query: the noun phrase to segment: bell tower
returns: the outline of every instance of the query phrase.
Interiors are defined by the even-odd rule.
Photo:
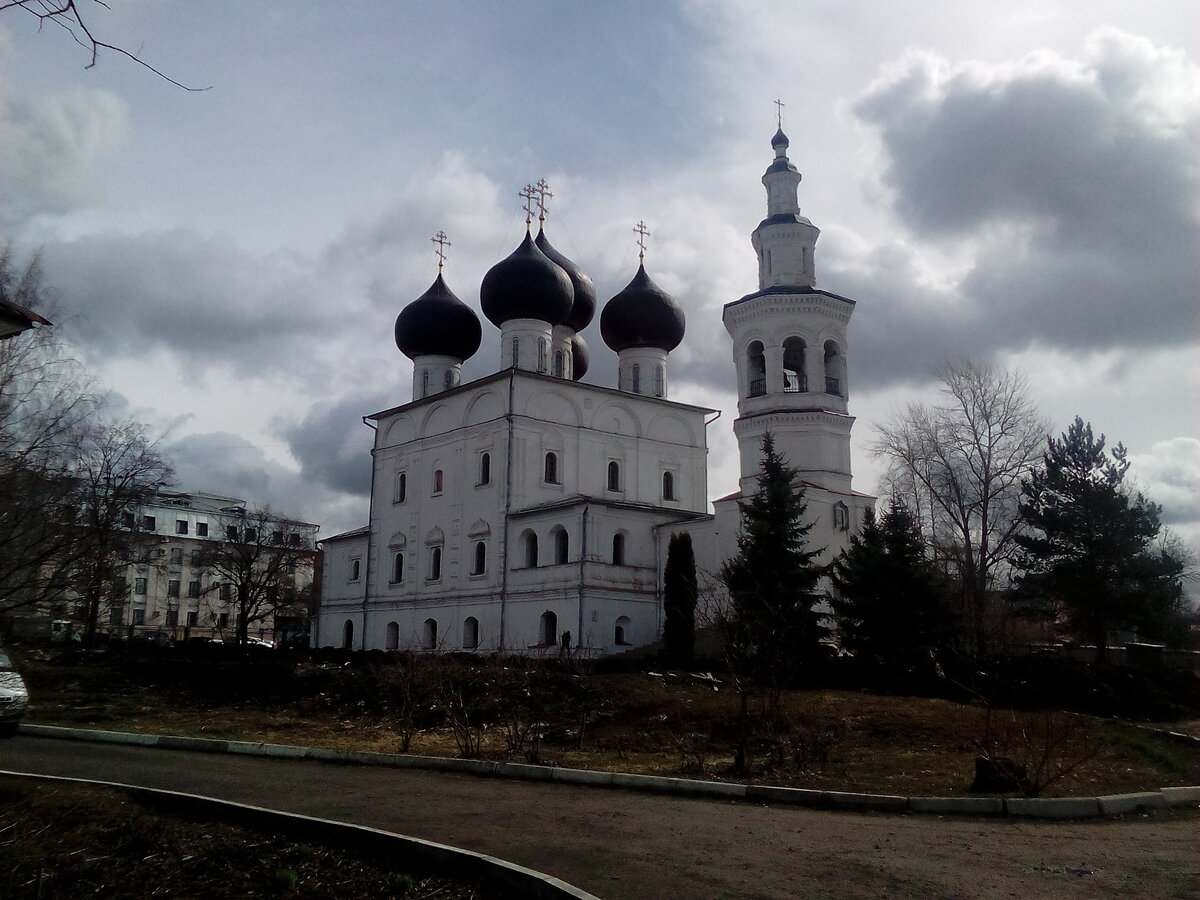
[[[816,288],[814,253],[820,230],[800,212],[797,196],[801,175],[787,156],[789,142],[780,123],[771,143],[775,156],[761,179],[767,194],[767,215],[751,235],[759,266],[759,290],[724,306],[723,322],[732,339],[738,387],[738,417],[733,425],[740,449],[740,487],[744,493],[753,492],[760,465],[762,436],[769,430],[777,447],[806,482],[833,493],[851,492],[850,434],[854,419],[848,414],[847,327],[855,305],[853,300]]]

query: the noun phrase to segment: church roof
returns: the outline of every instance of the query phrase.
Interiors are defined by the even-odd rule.
[[[629,284],[606,304],[601,315],[601,332],[603,340],[615,352],[638,347],[653,347],[669,352],[679,345],[685,333],[685,316],[679,304],[649,278],[642,264]]]
[[[573,302],[570,313],[562,323],[577,332],[586,327],[594,317],[596,305],[596,292],[591,278],[576,264],[553,247],[543,230],[539,230],[535,243],[549,259],[565,271],[570,279],[574,292]]]
[[[846,297],[810,286],[800,285],[775,285],[744,296],[725,305],[726,310],[759,297],[774,295],[812,294],[821,295],[850,304],[852,306],[856,305],[856,301]]]
[[[462,361],[468,359],[478,350],[482,335],[481,326],[475,313],[450,290],[439,271],[435,281],[425,293],[407,305],[398,315],[395,325],[395,340],[399,349],[410,358],[426,355],[448,356]]]
[[[528,231],[521,245],[508,257],[494,265],[484,276],[480,290],[481,307],[486,317],[498,327],[513,319],[526,318],[546,322],[552,325],[561,324],[571,315],[574,302],[574,286],[566,270],[554,262],[537,246]]]

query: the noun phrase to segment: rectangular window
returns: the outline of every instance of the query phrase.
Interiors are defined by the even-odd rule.
[[[135,515],[131,512],[125,512],[121,514],[121,523],[122,527],[133,530],[135,524]]]
[[[142,530],[152,532],[156,531],[156,517],[151,515],[143,515],[141,522],[141,526]]]
[[[188,596],[190,598],[197,598],[200,596],[201,588],[201,583],[198,581],[189,581]]]
[[[123,607],[118,605],[119,606],[113,606],[110,610],[110,627],[121,627],[123,624]]]
[[[238,541],[238,530],[236,526],[231,525],[226,527],[226,539],[230,541]]]
[[[145,624],[145,608],[134,608],[132,611],[132,624],[136,626],[140,626]]]
[[[187,535],[189,532],[189,524],[187,520],[177,520],[176,527],[176,533],[180,535]]]
[[[232,585],[228,583],[223,583],[220,587],[220,598],[223,603],[228,604],[232,602]]]
[[[167,626],[173,628],[178,625],[178,610],[170,609],[166,615],[166,622]]]
[[[181,565],[183,557],[183,549],[180,547],[172,547],[170,550],[170,563],[173,565]]]
[[[112,597],[117,598],[124,597],[128,591],[128,585],[126,577],[120,576],[113,580]]]
[[[217,617],[217,623],[219,628],[226,628],[229,624],[229,612],[220,612]]]
[[[137,577],[135,580],[135,587],[134,591],[136,595],[143,596],[147,594],[147,577]]]
[[[188,611],[186,615],[186,625],[190,627],[194,627],[198,625],[198,611]]]
[[[201,537],[207,537],[209,533],[208,528],[208,524],[203,522],[198,522],[196,525],[196,534]]]
[[[173,598],[178,598],[180,594],[181,581],[177,580],[170,580],[168,583],[168,597]]]
[[[190,562],[193,567],[199,567],[202,563],[202,551],[199,549],[192,549],[190,557]]]
[[[257,541],[257,530],[253,528],[247,528],[245,531],[245,543],[252,544]]]

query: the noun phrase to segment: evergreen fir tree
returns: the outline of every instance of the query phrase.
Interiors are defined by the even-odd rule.
[[[669,542],[664,577],[664,612],[663,651],[665,659],[670,665],[687,666],[693,661],[695,638],[695,611],[697,596],[697,579],[694,552],[691,537],[688,533],[672,534]]]
[[[1049,618],[1064,612],[1068,628],[1079,637],[1096,642],[1098,662],[1105,662],[1109,630],[1153,622],[1158,607],[1177,594],[1172,590],[1180,570],[1155,558],[1151,545],[1160,531],[1159,508],[1138,493],[1130,495],[1122,484],[1129,465],[1122,444],[1106,452],[1104,434],[1095,439],[1090,425],[1078,418],[1060,439],[1049,439],[1042,468],[1023,484],[1020,512],[1028,531],[1017,539],[1023,555],[1018,559],[1017,596],[1033,603]]]
[[[797,474],[776,451],[769,432],[762,440],[762,467],[757,482],[757,492],[741,504],[742,526],[737,555],[725,563],[720,574],[731,598],[724,626],[726,651],[737,671],[775,692],[794,678],[801,665],[820,656],[823,639],[829,634],[813,607],[825,597],[816,590],[826,568],[814,562],[821,550],[807,550],[807,536],[813,525],[805,523],[806,505],[803,488],[797,485]]]
[[[919,648],[945,646],[953,631],[943,578],[929,558],[918,525],[904,504],[894,499],[878,522],[870,509],[860,535],[853,536],[846,551],[833,568],[832,580],[839,593],[830,599],[838,626],[841,644],[861,658],[890,659]]]

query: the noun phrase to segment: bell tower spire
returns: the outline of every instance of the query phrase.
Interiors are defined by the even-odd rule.
[[[786,155],[790,143],[782,128],[782,101],[775,101],[777,105],[777,131],[771,141],[775,157],[761,179],[767,193],[767,216],[753,233],[752,242],[759,259],[759,288],[764,289],[774,286],[813,286],[815,282],[814,250],[820,231],[807,217],[801,215],[797,195],[802,176]]]

